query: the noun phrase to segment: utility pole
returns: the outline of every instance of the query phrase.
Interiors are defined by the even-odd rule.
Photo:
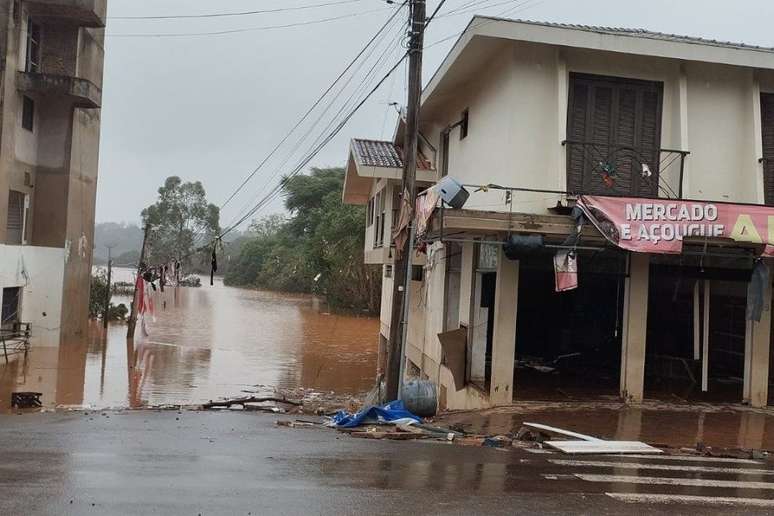
[[[133,339],[135,334],[136,321],[137,317],[137,281],[135,281],[134,291],[129,320],[128,321],[127,339]],[[146,223],[144,230],[144,234],[140,257],[137,268],[137,273],[138,279],[143,272],[142,268],[144,264],[145,259],[147,242],[150,229],[150,224]]]
[[[426,0],[410,0],[410,26],[408,96],[405,135],[403,152],[404,160],[401,194],[407,197],[411,208],[409,231],[410,237],[406,240],[401,249],[395,248],[400,258],[396,257],[393,269],[393,287],[392,306],[386,380],[386,394],[389,400],[398,399],[402,391],[405,347],[408,324],[409,306],[409,295],[414,234],[414,210],[416,202],[416,184],[417,152],[419,128],[419,115],[421,98],[422,60],[424,33],[426,19]]]
[[[114,245],[107,245],[108,252],[107,289],[106,293],[105,306],[103,318],[103,326],[106,330],[108,327],[108,323],[110,311],[111,291],[112,267],[112,248],[115,247],[115,243]]]

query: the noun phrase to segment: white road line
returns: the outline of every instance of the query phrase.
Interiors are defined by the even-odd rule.
[[[627,484],[673,485],[691,487],[708,487],[742,489],[774,490],[774,483],[765,482],[704,479],[660,477],[617,475],[591,474],[575,474],[576,477],[584,481]]]
[[[627,454],[623,454],[618,456],[620,457],[640,459],[659,460],[687,461],[704,462],[719,462],[745,464],[763,464],[763,461],[748,459],[726,458],[720,458],[701,456],[662,455],[655,456],[651,455]]]
[[[718,506],[743,506],[765,508],[774,508],[774,500],[750,498],[718,497],[682,495],[652,494],[635,494],[613,493],[604,493],[608,496],[614,499],[628,503],[661,504],[709,505]]]
[[[566,460],[560,459],[552,459],[547,461],[557,465],[579,467],[609,467],[627,469],[658,470],[667,471],[680,471],[706,473],[738,474],[759,475],[770,475],[774,474],[774,470],[725,467],[699,466],[695,466],[668,464],[639,463],[604,461]]]

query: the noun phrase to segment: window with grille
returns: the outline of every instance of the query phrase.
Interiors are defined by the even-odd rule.
[[[40,73],[40,57],[41,53],[40,49],[41,35],[41,28],[39,24],[33,22],[32,18],[28,18],[27,25],[27,50],[25,72]]]

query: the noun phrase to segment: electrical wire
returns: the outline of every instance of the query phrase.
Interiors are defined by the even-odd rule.
[[[291,11],[296,11],[303,10],[361,2],[363,0],[339,0],[337,1],[307,5],[259,10],[236,12],[200,14],[188,15],[168,15],[146,16],[109,16],[108,19],[113,20],[167,20],[190,19],[216,18],[249,16],[260,14],[267,14]]]
[[[368,49],[387,28],[401,11],[403,7],[407,4],[408,0],[403,2],[358,53],[347,65],[344,69],[304,114],[292,128],[259,164],[242,182],[220,207],[221,210],[233,200],[233,199],[276,153],[328,95],[356,63],[367,51]]]
[[[382,43],[379,40],[371,49],[365,58],[353,72],[331,101],[328,104],[325,109],[317,118],[288,154],[282,163],[277,167],[275,171],[255,197],[247,205],[243,206],[236,218],[240,217],[252,206],[256,203],[266,189],[266,187],[279,173],[296,153],[325,116],[330,109],[341,95],[357,73],[378,47]],[[375,71],[380,64],[385,60],[395,44],[395,37],[384,50],[381,56],[375,61],[370,69],[362,80],[361,83],[350,96],[342,105],[337,112],[323,129],[320,135],[313,141],[312,146],[315,146],[326,131],[330,129],[333,124],[336,120],[352,102],[356,98],[362,94],[375,75]],[[385,32],[381,39],[383,40],[388,31]],[[400,38],[401,34],[399,32],[398,37]]]
[[[392,8],[383,8],[373,9],[365,11],[330,17],[299,22],[284,24],[232,29],[218,31],[202,32],[172,33],[109,33],[104,36],[110,38],[167,38],[190,37],[217,36],[242,33],[272,30],[305,26],[330,22],[344,19],[357,17],[393,9]]]

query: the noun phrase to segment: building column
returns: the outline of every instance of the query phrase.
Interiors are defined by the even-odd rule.
[[[519,262],[507,259],[500,247],[498,256],[494,316],[492,355],[492,367],[490,393],[490,401],[493,406],[511,404],[513,399],[513,389],[518,291],[519,275]]]
[[[748,321],[747,344],[745,348],[745,373],[743,395],[744,401],[755,407],[765,407],[768,403],[769,362],[771,327],[771,307],[772,291],[770,283],[766,288],[764,295],[764,303],[760,321]]]
[[[626,280],[624,303],[620,384],[620,395],[626,402],[642,402],[644,393],[644,383],[646,348],[647,319],[649,286],[649,254],[629,253],[629,276]]]

